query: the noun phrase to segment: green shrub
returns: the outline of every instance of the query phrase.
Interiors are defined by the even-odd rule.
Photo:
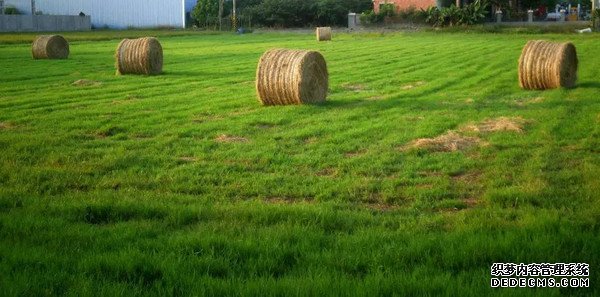
[[[412,6],[410,6],[410,7],[404,10],[400,10],[397,15],[398,20],[401,22],[419,23],[423,23],[425,20],[427,16],[424,12],[424,10],[417,9],[416,7]]]
[[[368,24],[366,25],[373,24],[377,24],[383,22],[383,16],[374,12],[373,10],[369,10],[365,12],[363,12],[360,16],[360,20],[362,24]]]
[[[16,7],[12,6],[8,6],[4,8],[4,14],[9,15],[18,15],[22,14]]]
[[[487,13],[488,2],[486,1],[477,0],[472,3],[464,6],[460,8],[454,5],[450,5],[449,7],[441,7],[443,8],[431,7],[423,12],[426,16],[425,21],[435,27],[440,27],[462,25],[472,25],[480,23],[484,21]]]
[[[198,25],[202,26],[206,26],[210,23],[215,22],[215,19],[218,20],[219,0],[198,0],[197,4],[196,4],[191,13],[192,17]]]
[[[270,0],[256,1],[251,5],[245,5],[240,8],[243,13],[251,18],[255,24],[258,24],[271,27],[304,27],[316,25],[347,25],[347,12],[362,12],[372,7],[372,0]],[[245,3],[245,1],[240,1],[240,3]]]
[[[459,24],[469,25],[473,25],[484,21],[486,16],[488,5],[487,1],[476,0],[476,1],[470,4],[464,6],[460,11]]]
[[[396,15],[396,10],[393,4],[384,4],[380,6],[379,14],[383,16],[384,17],[392,17]]]

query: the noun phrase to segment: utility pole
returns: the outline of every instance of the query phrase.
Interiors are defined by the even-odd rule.
[[[31,0],[31,14],[34,15],[36,14],[35,0]]]
[[[218,15],[219,21],[219,31],[222,31],[222,19],[223,11],[224,1],[226,0],[219,0],[219,11]]]
[[[236,0],[233,0],[233,12],[232,16],[233,30],[236,31],[237,31],[237,25],[236,8]]]
[[[596,16],[596,4],[597,0],[592,0],[592,8],[591,12],[592,16],[592,26],[596,28],[593,28],[597,30],[598,26],[599,28],[600,20],[597,19],[600,16]]]

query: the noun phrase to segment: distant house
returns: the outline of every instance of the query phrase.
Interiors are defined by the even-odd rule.
[[[186,20],[185,15],[188,3],[193,6],[192,2],[197,1],[181,0],[4,0],[4,6],[14,6],[23,14],[30,14],[34,11],[39,14],[50,15],[78,15],[82,13],[91,17],[92,26],[99,28],[106,28],[123,29],[132,27],[135,28],[144,28],[165,27],[184,28]]]
[[[405,10],[412,7],[419,9],[424,9],[433,6],[437,5],[438,0],[373,0],[374,10],[377,14],[382,5],[393,5],[396,11],[400,11]]]

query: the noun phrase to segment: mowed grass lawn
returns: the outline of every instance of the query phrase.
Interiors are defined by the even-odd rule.
[[[164,51],[164,74],[159,76],[115,76],[113,52],[120,40],[72,41],[69,60],[31,60],[29,43],[0,44],[0,294],[10,296],[68,295],[73,296],[221,296],[312,296],[534,295],[600,295],[600,35],[451,34],[430,32],[426,33],[390,33],[336,34],[332,42],[317,43],[311,34],[284,33],[160,36]],[[258,59],[265,50],[276,47],[319,50],[327,60],[330,76],[329,101],[319,105],[262,107],[256,99],[254,81]],[[517,62],[522,48],[529,38],[574,42],[580,61],[578,88],[527,92],[518,87]],[[490,266],[495,262],[530,263],[589,263],[590,288],[490,289]],[[416,139],[456,137],[463,142],[420,148]]]

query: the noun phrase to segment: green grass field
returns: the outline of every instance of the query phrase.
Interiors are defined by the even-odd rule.
[[[406,296],[462,295],[467,296],[518,296],[599,295],[600,287],[600,35],[545,35],[441,33],[337,34],[333,42],[317,43],[312,34],[276,34],[160,36],[165,55],[164,76],[115,76],[113,53],[119,41],[101,36],[74,34],[69,60],[31,60],[30,45],[10,34],[0,36],[0,295],[11,296],[222,296]],[[256,99],[254,83],[256,65],[262,52],[274,47],[320,50],[328,62],[330,90],[328,101],[321,105],[262,107]],[[518,88],[517,61],[527,39],[572,41],[577,46],[580,63],[578,87],[571,90],[525,91]],[[588,262],[591,272],[589,288],[490,288],[490,266],[495,262],[530,263]],[[444,135],[451,131],[470,145],[456,151],[414,146],[416,140]],[[115,36],[143,34],[125,32]]]

